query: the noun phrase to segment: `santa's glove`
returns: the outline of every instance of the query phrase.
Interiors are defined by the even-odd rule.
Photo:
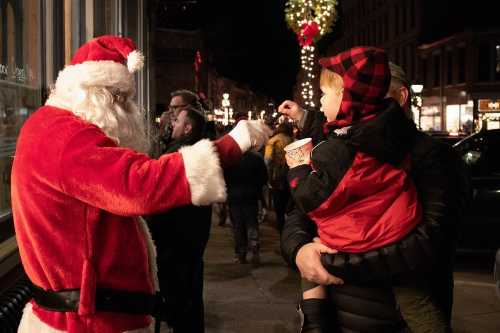
[[[240,148],[243,153],[250,149],[257,151],[267,142],[273,131],[261,120],[240,120],[237,124],[228,134],[234,139]]]

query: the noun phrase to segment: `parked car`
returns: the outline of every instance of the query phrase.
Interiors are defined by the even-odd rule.
[[[474,252],[489,252],[494,253],[500,246],[500,129],[495,130],[487,130],[476,133],[460,141],[453,146],[460,155],[468,167],[470,173],[472,190],[472,201],[466,214],[462,228],[458,246],[459,251]]]

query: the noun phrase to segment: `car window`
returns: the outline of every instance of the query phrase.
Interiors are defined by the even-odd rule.
[[[500,176],[500,132],[495,131],[490,133],[487,138],[487,143],[485,152],[486,156],[485,161],[488,167],[488,171],[493,175]]]
[[[469,168],[472,176],[486,176],[488,172],[487,169],[486,153],[487,149],[487,140],[485,136],[481,135],[476,135],[461,142],[455,147],[458,152],[465,163]]]

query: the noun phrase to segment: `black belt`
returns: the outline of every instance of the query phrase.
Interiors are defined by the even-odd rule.
[[[96,311],[114,312],[132,314],[154,315],[158,314],[162,305],[162,299],[159,294],[151,294],[102,288],[96,288],[95,307]],[[50,311],[67,312],[77,312],[80,298],[80,290],[76,289],[57,291],[47,291],[37,286],[33,286],[33,297],[36,303],[41,307]]]

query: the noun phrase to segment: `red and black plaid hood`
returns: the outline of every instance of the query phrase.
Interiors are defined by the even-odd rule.
[[[320,65],[338,74],[343,78],[344,88],[343,96],[339,112],[335,121],[327,123],[328,128],[337,128],[347,126],[360,121],[365,121],[374,118],[379,112],[383,110],[383,101],[388,91],[391,78],[389,64],[387,54],[381,49],[370,47],[356,47],[329,58],[324,58],[319,60]]]

